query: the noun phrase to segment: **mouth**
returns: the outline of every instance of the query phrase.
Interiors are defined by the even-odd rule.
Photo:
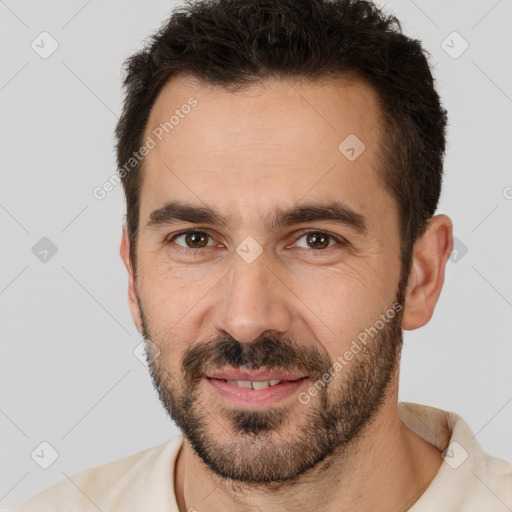
[[[252,371],[232,370],[212,372],[205,376],[206,381],[213,392],[224,400],[235,406],[256,409],[266,408],[276,404],[295,394],[298,389],[303,386],[308,379],[307,375],[296,373],[288,373],[280,371],[272,371],[264,370]]]
[[[275,386],[283,382],[288,382],[281,380],[257,381],[241,380],[231,380],[217,379],[228,383],[230,385],[248,389],[264,389],[268,387]]]

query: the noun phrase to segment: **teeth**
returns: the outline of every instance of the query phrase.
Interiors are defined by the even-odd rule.
[[[279,384],[282,380],[259,381],[240,381],[226,380],[229,384],[240,387],[250,389],[250,388],[255,389],[262,389]]]
[[[253,389],[263,389],[269,387],[270,385],[269,381],[263,381],[259,382],[257,381],[253,381],[252,384]]]
[[[237,386],[245,388],[251,388],[251,382],[249,381],[235,381]]]

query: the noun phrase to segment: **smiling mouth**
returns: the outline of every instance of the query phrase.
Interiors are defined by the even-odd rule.
[[[293,396],[304,384],[308,380],[308,376],[297,374],[264,371],[254,372],[246,372],[238,370],[231,370],[222,372],[216,372],[206,376],[205,381],[210,384],[210,388],[217,396],[233,405],[239,407],[257,409],[272,407]],[[261,374],[256,377],[256,373]]]
[[[210,379],[217,380],[228,383],[232,386],[241,388],[258,390],[276,386],[282,383],[296,382],[304,379],[307,377],[303,377],[296,379],[290,380],[282,379],[260,380],[256,380],[252,381],[248,380],[235,380],[221,379],[209,377]]]

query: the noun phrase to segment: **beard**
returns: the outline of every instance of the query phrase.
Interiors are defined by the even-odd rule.
[[[402,343],[401,308],[344,367],[326,384],[317,387],[316,395],[310,398],[307,408],[302,402],[287,401],[286,405],[254,410],[218,405],[213,409],[200,392],[200,384],[209,370],[231,367],[235,368],[280,370],[304,373],[310,378],[309,384],[317,383],[336,363],[316,346],[303,346],[285,337],[261,336],[249,344],[240,343],[229,335],[188,347],[181,360],[181,371],[170,372],[165,365],[172,341],[150,335],[152,330],[145,317],[139,300],[143,337],[161,350],[160,356],[153,360],[148,352],[150,343],[146,343],[146,353],[153,384],[166,411],[179,428],[199,458],[217,475],[232,482],[249,483],[254,485],[291,484],[314,467],[322,471],[329,467],[335,454],[341,456],[349,445],[353,444],[370,424],[383,404],[399,364]],[[403,288],[399,287],[395,303],[403,305]]]

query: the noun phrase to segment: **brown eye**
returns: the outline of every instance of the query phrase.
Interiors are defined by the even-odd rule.
[[[207,236],[205,233],[201,232],[192,232],[185,235],[185,240],[187,244],[190,247],[194,248],[201,247],[205,247],[207,244]]]
[[[317,232],[313,232],[306,235],[307,244],[311,247],[315,249],[323,249],[329,247],[330,237],[322,233]]]
[[[310,232],[303,233],[294,245],[305,249],[314,250],[312,251],[327,249],[334,245],[344,245],[343,240],[328,233],[320,231],[308,231]]]
[[[177,234],[169,240],[175,243],[179,246],[184,248],[199,249],[209,246],[215,245],[213,243],[209,243],[210,236],[203,231],[187,231]],[[176,241],[182,238],[182,244]]]

